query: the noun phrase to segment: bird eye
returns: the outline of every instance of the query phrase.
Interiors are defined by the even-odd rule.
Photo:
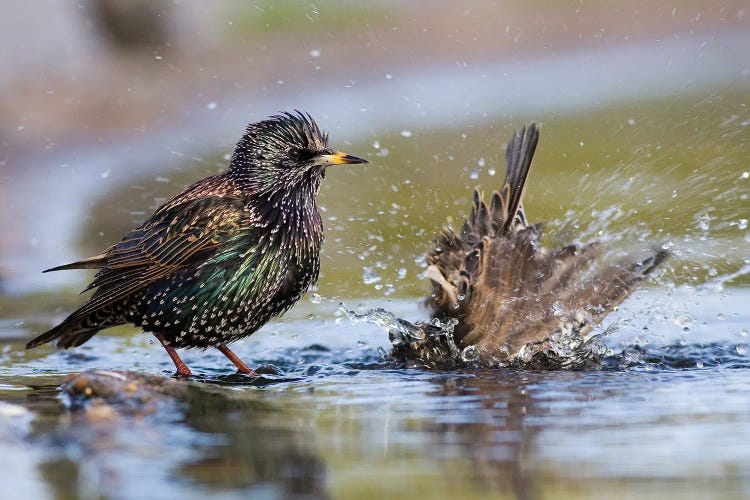
[[[301,149],[297,148],[291,148],[288,152],[288,157],[294,161],[304,161],[308,160],[313,157],[313,154],[306,150]]]
[[[293,148],[289,149],[288,154],[289,158],[296,161],[301,159],[301,150],[300,150],[296,148]]]

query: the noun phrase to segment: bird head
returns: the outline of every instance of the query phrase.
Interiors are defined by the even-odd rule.
[[[328,147],[328,135],[322,132],[310,115],[297,111],[293,113],[283,113],[249,125],[236,147],[230,163],[229,173],[246,181],[253,191],[259,194],[275,195],[299,189],[311,190],[316,194],[327,166],[343,164],[363,164],[369,162],[361,158],[336,151]]]

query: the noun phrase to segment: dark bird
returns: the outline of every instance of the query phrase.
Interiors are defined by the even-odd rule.
[[[298,112],[281,114],[248,126],[235,149],[228,168],[224,173],[200,180],[160,206],[150,218],[100,255],[47,270],[100,269],[86,290],[95,290],[87,302],[57,326],[28,342],[28,349],[57,339],[57,347],[65,349],[83,344],[102,329],[130,322],[153,333],[167,351],[181,376],[190,376],[191,372],[178,355],[174,348],[215,347],[225,355],[244,373],[254,374],[226,345],[252,334],[272,318],[288,310],[318,278],[324,227],[315,200],[327,167],[340,164],[364,164],[366,160],[329,149],[327,137],[309,115]]]
[[[482,365],[507,365],[518,359],[524,347],[541,343],[562,332],[567,332],[581,338],[627,297],[629,293],[666,259],[667,251],[652,251],[645,259],[626,258],[604,266],[597,260],[605,246],[598,243],[583,245],[572,244],[552,249],[541,247],[542,224],[528,225],[522,202],[524,188],[539,137],[538,127],[533,123],[512,136],[506,151],[506,177],[502,190],[494,192],[488,205],[476,189],[470,214],[459,233],[447,226],[438,234],[426,255],[428,266],[426,273],[432,284],[433,292],[429,302],[433,318],[443,325],[451,323],[453,354],[436,343],[435,329],[423,324],[419,334],[410,333],[407,343],[397,332],[394,354],[398,357],[415,359],[437,366],[470,346],[473,351],[470,357]]]

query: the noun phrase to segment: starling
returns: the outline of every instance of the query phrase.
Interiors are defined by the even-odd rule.
[[[130,322],[153,333],[169,354],[180,376],[190,376],[191,372],[174,348],[215,347],[232,361],[241,373],[254,374],[226,345],[249,336],[274,317],[288,310],[318,279],[323,228],[315,199],[328,166],[342,164],[365,164],[366,160],[329,149],[327,136],[309,115],[297,112],[281,114],[248,126],[234,151],[228,169],[223,173],[200,180],[160,206],[149,219],[100,255],[47,270],[99,269],[86,291],[96,289],[87,302],[57,326],[28,342],[27,349],[57,339],[57,347],[63,349],[81,345],[102,329]]]
[[[432,284],[433,292],[429,301],[434,319],[454,322],[453,339],[458,350],[474,346],[474,353],[482,364],[499,365],[514,360],[525,346],[545,341],[555,333],[566,329],[582,336],[617,306],[642,280],[656,269],[667,257],[667,251],[655,250],[642,260],[627,258],[602,266],[596,259],[604,251],[604,245],[595,242],[587,245],[572,244],[552,249],[543,248],[540,244],[542,224],[528,225],[522,202],[525,184],[539,137],[538,127],[533,123],[512,136],[506,151],[506,177],[502,190],[495,192],[487,205],[478,190],[474,190],[472,211],[459,233],[448,227],[443,228],[426,255],[428,266],[426,273]],[[415,344],[416,358],[428,352]]]

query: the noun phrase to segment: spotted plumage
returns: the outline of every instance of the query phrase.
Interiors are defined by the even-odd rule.
[[[249,125],[236,147],[228,169],[224,173],[200,180],[160,206],[150,218],[100,255],[49,270],[92,268],[100,269],[87,290],[95,290],[89,300],[57,326],[28,342],[29,348],[57,339],[57,347],[66,348],[81,345],[102,329],[130,322],[155,334],[168,351],[181,375],[191,375],[173,348],[217,347],[243,371],[251,372],[225,345],[250,335],[272,318],[288,310],[318,278],[323,228],[315,200],[327,166],[338,164],[368,163],[362,159],[329,149],[327,137],[308,114],[283,114]]]

